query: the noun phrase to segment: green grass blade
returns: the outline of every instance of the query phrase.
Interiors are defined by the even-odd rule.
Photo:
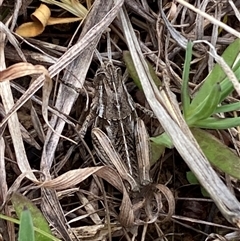
[[[238,126],[240,126],[240,117],[230,118],[226,118],[222,119],[213,117],[209,117],[209,118],[202,120],[200,120],[194,123],[194,127],[204,128],[211,129],[226,129]]]
[[[212,88],[211,92],[209,94],[204,100],[204,101],[195,108],[190,105],[188,112],[188,116],[187,114],[185,118],[189,126],[194,126],[196,122],[200,121],[198,120],[203,120],[209,117],[213,114],[219,103],[219,102],[221,95],[221,89],[219,83],[216,83]]]
[[[237,103],[233,103],[220,106],[215,109],[214,113],[224,113],[234,111],[239,111],[240,109],[240,102],[235,102]]]
[[[18,239],[20,241],[35,241],[34,231],[33,227],[33,223],[30,211],[26,208],[28,207],[24,207],[21,213],[20,218],[19,236]]]
[[[184,66],[182,79],[183,81],[181,91],[181,98],[183,109],[183,113],[184,117],[185,117],[188,110],[189,110],[190,102],[189,87],[188,87],[190,68],[190,64],[192,57],[192,50],[193,44],[192,42],[188,42],[186,51],[185,58]]]

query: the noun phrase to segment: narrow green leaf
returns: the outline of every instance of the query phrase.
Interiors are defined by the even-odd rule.
[[[30,211],[32,218],[34,227],[36,227],[40,229],[49,234],[51,234],[51,231],[48,224],[46,220],[39,209],[37,208],[35,204],[34,204],[28,199],[24,196],[18,193],[14,193],[12,196],[11,200],[14,208],[19,218],[24,207],[28,207],[26,208]],[[38,241],[48,241],[53,240],[43,235],[41,233],[35,232],[35,240]]]
[[[209,117],[209,118],[202,120],[198,120],[198,121],[194,123],[194,127],[204,128],[211,129],[226,129],[234,127],[240,126],[240,117],[230,118],[224,118],[222,119],[213,117]]]
[[[227,104],[220,106],[215,109],[214,113],[222,113],[234,111],[239,111],[240,109],[240,102],[236,102],[236,103]]]
[[[221,95],[221,89],[219,83],[216,83],[212,88],[210,93],[209,94],[204,100],[202,103],[201,103],[195,108],[190,105],[188,112],[189,113],[186,113],[185,119],[189,126],[195,126],[195,123],[199,121],[199,120],[203,120],[209,117],[213,114],[219,103],[219,102]]]
[[[33,225],[33,223],[30,211],[26,208],[28,207],[24,207],[21,213],[20,218],[19,236],[18,239],[20,241],[35,241]]]
[[[0,213],[0,219],[2,219],[13,223],[16,224],[20,225],[20,220],[19,220],[15,218],[10,217]]]
[[[216,64],[213,69],[206,78],[203,84],[200,89],[197,93],[192,101],[192,107],[197,107],[206,97],[210,92],[212,88],[212,86],[218,82],[221,83],[226,77],[225,73],[224,72],[221,67],[217,64]],[[226,63],[231,67],[233,66],[235,62],[238,57],[240,50],[240,39],[236,39],[232,44],[230,44],[224,52],[222,56]],[[233,71],[235,72],[239,63],[233,67]],[[224,87],[222,90],[224,91]]]
[[[191,130],[199,145],[211,164],[220,170],[226,173],[235,178],[240,179],[240,158],[225,145],[212,135],[206,131],[196,128],[191,128]]]
[[[192,50],[193,44],[192,42],[188,42],[186,51],[185,58],[184,66],[182,79],[183,81],[181,91],[181,98],[183,109],[183,113],[184,117],[188,110],[190,105],[190,99],[188,83],[189,81],[190,65],[192,57]]]

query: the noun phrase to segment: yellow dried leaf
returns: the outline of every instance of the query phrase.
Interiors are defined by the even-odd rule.
[[[68,23],[78,21],[82,19],[83,18],[53,18],[49,16],[51,16],[51,12],[49,8],[44,4],[41,4],[39,8],[37,8],[33,14],[31,16],[32,22],[25,23],[20,26],[16,29],[16,33],[23,37],[34,37],[42,33],[47,25],[50,25]]]
[[[41,4],[39,8],[38,7],[32,15],[31,13],[31,19],[34,21],[38,21],[44,26],[46,26],[49,18],[51,16],[51,12],[49,8],[44,4]]]
[[[21,36],[24,37],[34,37],[40,34],[44,31],[44,28],[40,23],[36,22],[28,22],[23,24],[17,28],[16,33]]]
[[[47,26],[48,25],[63,24],[74,22],[79,21],[82,19],[80,18],[75,18],[77,17],[73,18],[56,18],[50,17],[48,20]]]
[[[34,21],[22,24],[18,29],[17,27],[16,33],[24,37],[34,37],[40,34],[44,31],[46,25],[51,14],[51,12],[49,8],[46,5],[42,4],[41,4],[39,8],[37,8],[35,12],[31,15],[31,19]]]

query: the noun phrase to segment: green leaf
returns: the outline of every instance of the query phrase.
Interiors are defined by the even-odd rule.
[[[157,144],[157,145],[166,147],[170,149],[172,149],[174,147],[172,142],[168,135],[164,132],[164,133],[160,135],[155,137],[151,137],[150,140],[151,141]]]
[[[192,171],[188,171],[186,174],[186,177],[189,183],[192,184],[200,184],[198,180]]]
[[[34,204],[28,199],[24,196],[18,193],[14,193],[12,196],[11,200],[14,208],[16,212],[18,217],[20,217],[22,211],[25,206],[30,212],[32,217],[34,227],[36,227],[41,230],[49,234],[51,234],[51,231],[48,224],[46,220],[39,209],[37,208],[35,204]],[[46,236],[41,234],[42,233],[35,232],[35,240],[38,241],[49,241],[53,239],[47,237]]]
[[[184,65],[182,81],[183,80],[181,91],[181,99],[183,108],[183,112],[184,118],[189,109],[190,103],[189,87],[188,86],[189,78],[190,66],[192,55],[192,48],[193,44],[192,42],[188,42],[185,56],[185,60]]]
[[[165,146],[156,144],[157,143],[151,142],[150,141],[151,153],[151,161],[150,159],[151,166],[156,163],[163,154],[165,150]]]
[[[211,91],[207,97],[203,100],[201,104],[200,104],[196,107],[192,107],[192,105],[191,104],[188,111],[186,114],[186,122],[187,122],[189,126],[195,126],[195,122],[196,122],[199,120],[203,120],[211,116],[217,107],[217,104],[218,106],[221,95],[221,89],[219,83],[215,83],[211,90]]]
[[[225,145],[212,135],[206,131],[196,128],[191,128],[191,130],[199,145],[211,164],[217,168],[225,173],[226,173],[235,178],[240,179],[240,158]]]
[[[234,111],[239,111],[240,109],[240,102],[236,102],[236,103],[227,104],[220,106],[215,109],[214,113],[222,113]]]
[[[206,197],[211,198],[211,197],[207,191],[206,190],[206,189],[201,186],[201,192],[204,197]]]
[[[192,171],[190,171],[186,173],[186,175],[187,179],[190,184],[199,184],[200,186],[201,192],[204,197],[210,197],[210,196],[206,190],[201,186],[198,180]]]
[[[133,61],[131,55],[129,51],[123,51],[123,59],[127,68],[128,72],[130,76],[133,80],[134,82],[141,91],[142,89],[141,82],[138,76],[137,72],[133,63]],[[153,80],[157,87],[160,87],[162,84],[160,80],[156,74],[155,71],[152,66],[148,61],[146,61],[149,69],[150,74]]]
[[[220,64],[216,64],[213,69],[206,78],[203,84],[200,89],[197,93],[192,101],[192,107],[195,108],[200,104],[201,104],[204,99],[208,96],[212,88],[212,86],[218,82],[221,83],[226,77],[226,75],[222,69],[219,65]],[[240,50],[240,39],[236,39],[232,44],[230,44],[224,52],[222,56],[226,63],[231,67],[233,67],[233,71],[235,72],[238,68],[239,64],[239,59],[236,64],[236,58],[237,60]],[[224,92],[224,89],[222,85],[221,87]]]
[[[34,227],[34,230],[39,233],[40,233],[45,236],[50,238],[49,239],[49,240],[56,241],[61,241],[61,240],[46,232],[39,229],[40,228]],[[1,219],[11,222],[15,224],[20,225],[20,220],[18,220],[18,219],[7,216],[0,213],[0,219]]]
[[[19,236],[18,239],[20,241],[35,241],[33,225],[33,223],[30,211],[26,208],[28,207],[24,207],[21,213],[20,218]]]
[[[204,128],[213,129],[226,129],[234,127],[240,126],[240,117],[228,118],[222,118],[224,119],[213,117],[209,117],[209,118],[202,120],[197,121],[194,123],[194,127]]]

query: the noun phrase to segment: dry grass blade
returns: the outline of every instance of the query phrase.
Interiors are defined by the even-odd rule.
[[[166,199],[168,203],[168,207],[169,207],[167,214],[163,215],[165,216],[161,221],[161,222],[165,222],[171,219],[171,218],[175,211],[175,199],[171,191],[166,186],[161,184],[159,184],[155,185],[155,186],[158,191],[159,192],[163,194]]]
[[[2,71],[1,72],[0,78],[0,82],[13,80],[14,79],[22,77],[27,75],[38,74],[43,74],[48,75],[48,73],[46,69],[41,65],[35,65],[35,66],[29,63],[18,63],[16,64],[15,64]]]
[[[76,185],[80,183],[87,178],[103,168],[104,167],[90,167],[88,168],[78,169],[69,171],[63,174],[52,180],[46,181],[41,184],[41,187],[50,188],[57,190],[62,190],[67,189]]]
[[[0,138],[0,203],[4,203],[5,201],[8,188],[7,189],[6,175],[5,166],[4,153],[5,145],[4,140],[1,136]]]
[[[77,194],[80,201],[84,206],[85,210],[86,210],[87,214],[95,224],[101,224],[102,222],[102,221],[98,214],[97,213],[97,208],[94,207],[90,201],[89,203],[89,199],[83,195],[84,194],[80,192]],[[71,220],[71,222],[75,221],[76,220]],[[78,217],[75,219],[78,220]]]
[[[17,114],[13,112],[13,114],[9,119],[8,124],[14,147],[15,153],[17,153],[16,157],[17,159],[18,165],[22,173],[28,172],[27,177],[33,181],[36,182],[37,180],[33,173],[31,172],[31,168],[28,162],[23,142],[19,123]],[[10,85],[9,81],[3,81],[5,82],[0,82],[0,93],[5,111],[7,113],[14,106],[14,102]],[[4,71],[1,75],[2,80],[3,80],[4,72],[8,77],[8,71],[4,70],[5,69],[5,65],[4,54],[3,44],[1,45],[0,54],[1,58],[0,65],[0,69]],[[5,38],[5,36],[2,31],[0,34],[0,42],[3,43]]]
[[[134,218],[132,206],[129,196],[121,179],[115,171],[109,167],[105,166],[106,167],[94,167],[72,170],[67,172],[56,178],[52,180],[46,181],[39,185],[42,187],[57,190],[65,190],[76,185],[80,183],[86,179],[90,176],[94,174],[104,179],[111,184],[116,188],[123,193],[123,198],[122,203],[120,209],[120,218],[123,225],[127,227],[133,225]]]
[[[90,226],[90,225],[76,228],[72,228],[72,230],[77,236],[80,240],[91,239],[91,241],[96,241],[105,240],[105,239],[109,232],[108,227],[106,224],[102,224],[100,225],[94,225]],[[110,227],[111,228],[111,232],[113,233],[122,229],[118,224],[113,223]],[[71,238],[75,238],[74,236]]]
[[[15,37],[14,36],[5,25],[1,22],[0,21],[0,26],[1,34],[6,34],[7,38],[14,47],[18,54],[22,60],[22,61],[26,61],[26,59],[19,46],[19,44]],[[4,57],[4,55],[1,56]]]
[[[55,18],[51,17],[51,11],[46,4],[41,4],[35,11],[35,12],[31,14],[31,17],[32,21],[30,22],[24,23],[17,28],[15,33],[23,37],[35,37],[43,33],[47,25],[52,25],[68,23],[79,21],[85,16],[78,18]],[[87,14],[87,10],[85,8],[86,13],[84,14]]]
[[[129,195],[123,183],[121,178],[118,175],[112,168],[105,166],[104,169],[102,169],[96,174],[100,177],[108,181],[109,183],[122,192],[123,196],[120,208],[119,207],[120,210],[119,219],[121,223],[124,227],[132,227],[134,223],[134,213],[132,203],[130,199]]]
[[[171,34],[173,38],[181,47],[186,49],[187,43],[187,39],[183,36],[177,31],[176,30],[170,23],[163,10],[162,5],[162,1],[160,1],[160,9],[161,15],[165,24],[168,29],[169,33]]]
[[[57,73],[58,73],[70,63],[75,59],[77,58],[81,51],[82,51],[89,47],[90,43],[100,35],[106,29],[116,16],[124,1],[120,0],[115,3],[115,4],[113,8],[103,17],[101,21],[100,21],[90,28],[88,32],[85,37],[82,37],[77,44],[76,44],[66,53],[61,57],[59,59],[55,65],[49,68],[50,76],[54,73],[54,70],[57,65],[58,68]],[[108,4],[105,4],[105,6],[109,6],[109,2]]]
[[[44,215],[48,221],[56,230],[64,240],[69,241],[73,241],[70,237],[71,230],[68,230],[67,224],[66,226],[67,221],[65,217],[61,206],[57,197],[56,193],[53,189],[49,189],[45,188],[47,189],[42,189],[41,208]]]
[[[233,9],[236,16],[239,22],[240,22],[240,14],[239,10],[235,4],[234,4],[232,0],[229,0],[229,3]]]
[[[61,0],[61,2],[53,0],[40,0],[43,2],[50,4],[54,4],[70,12],[76,16],[78,16],[80,18],[84,18],[88,12],[87,10],[80,2],[76,1],[71,1]]]
[[[36,148],[37,150],[41,150],[41,147],[37,142],[32,136],[25,128],[24,126],[20,124],[20,128],[22,135],[24,141],[29,144]]]
[[[201,183],[209,193],[222,213],[228,221],[240,227],[240,204],[220,179],[210,165],[197,144],[186,124],[182,124],[181,129],[169,115],[159,92],[153,81],[148,69],[148,67],[145,61],[138,42],[127,15],[125,11],[121,10],[120,13],[121,19],[129,49],[132,55],[132,58],[140,79],[145,94],[149,104],[160,122],[167,133],[171,138],[175,146],[185,161]],[[184,123],[184,122],[179,114],[180,123]]]
[[[125,0],[125,4],[134,12],[135,12],[139,15],[144,18],[151,23],[154,23],[155,21],[155,20],[151,14],[150,14],[146,11],[145,10],[140,3],[134,0],[135,1],[131,0],[127,0],[126,2]]]

